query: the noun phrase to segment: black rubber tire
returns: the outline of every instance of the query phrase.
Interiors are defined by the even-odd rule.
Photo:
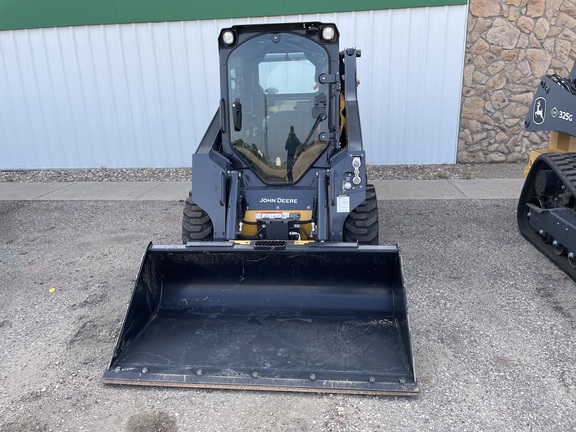
[[[363,245],[379,245],[379,226],[377,202],[377,197],[374,185],[366,185],[366,200],[349,214],[345,222],[343,236],[345,242],[357,242]]]
[[[200,207],[192,201],[191,192],[190,192],[185,204],[183,212],[182,229],[182,240],[185,245],[189,241],[213,241],[213,226],[209,215]]]

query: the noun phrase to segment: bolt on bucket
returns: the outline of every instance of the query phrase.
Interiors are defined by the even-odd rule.
[[[347,243],[324,245],[314,243],[262,250],[253,245],[216,242],[212,243],[190,243],[185,246],[150,246],[144,255],[138,277],[109,368],[104,373],[104,382],[114,384],[366,394],[414,395],[419,391],[415,377],[400,253],[396,246],[359,246]]]

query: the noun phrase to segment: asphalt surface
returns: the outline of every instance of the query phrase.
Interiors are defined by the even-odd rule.
[[[132,387],[103,385],[100,378],[109,361],[147,243],[179,244],[182,208],[189,184],[0,184],[0,358],[0,431],[243,431],[563,431],[576,430],[576,284],[521,237],[515,225],[516,202],[522,183],[520,179],[475,180],[387,181],[378,184],[381,243],[400,243],[411,324],[414,359],[421,392],[417,398],[378,397]]]

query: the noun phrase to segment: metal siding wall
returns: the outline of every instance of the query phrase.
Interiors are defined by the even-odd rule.
[[[359,62],[359,93],[365,146],[369,164],[454,163],[456,154],[466,22],[466,6],[441,7],[263,18],[57,28],[0,32],[0,169],[123,167],[170,167],[189,166],[191,157],[218,105],[219,96],[217,38],[220,28],[241,23],[318,20],[337,23],[342,35],[341,47],[354,46],[362,49],[363,55]]]
[[[363,59],[360,59],[359,74],[362,83],[359,89],[359,95],[364,124],[364,138],[369,164],[455,163],[456,159],[466,27],[467,8],[444,7],[427,9],[410,9],[372,13],[372,22],[356,22],[357,29],[364,29],[358,36],[358,44],[363,50]],[[364,62],[371,63],[366,71]]]

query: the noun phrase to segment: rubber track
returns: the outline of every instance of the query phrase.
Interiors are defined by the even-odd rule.
[[[569,263],[566,254],[558,255],[554,252],[552,245],[545,243],[531,225],[527,216],[526,205],[536,196],[535,189],[535,181],[538,171],[543,170],[552,170],[571,193],[576,198],[576,153],[547,153],[539,156],[534,162],[528,174],[520,196],[517,212],[518,225],[521,234],[576,282],[576,270]],[[565,248],[576,253],[576,244],[563,244]]]

